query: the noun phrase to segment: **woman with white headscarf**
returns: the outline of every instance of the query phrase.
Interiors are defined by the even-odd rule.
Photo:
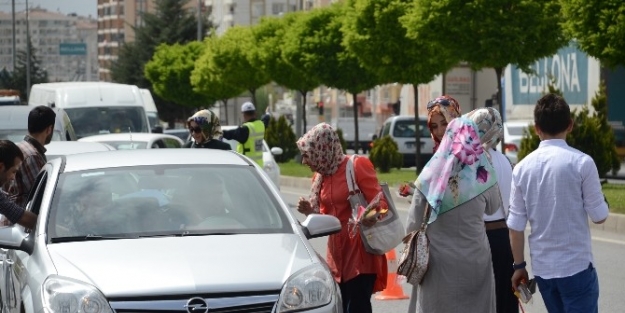
[[[503,154],[495,149],[503,137],[503,125],[500,113],[496,109],[488,107],[474,110],[464,115],[475,122],[478,126],[481,144],[487,153],[495,171],[499,185],[502,198],[502,206],[492,215],[484,215],[485,227],[490,246],[495,280],[497,307],[497,313],[519,313],[518,299],[513,292],[511,278],[514,272],[512,265],[514,261],[509,240],[509,233],[506,223],[507,210],[511,191],[512,166],[508,158]]]

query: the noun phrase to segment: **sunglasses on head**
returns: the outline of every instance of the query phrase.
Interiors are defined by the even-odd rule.
[[[200,133],[202,132],[202,128],[198,126],[194,127],[189,127],[189,132],[192,133]]]
[[[451,104],[451,102],[447,99],[443,98],[441,99],[435,99],[428,102],[427,106],[427,110],[429,111],[436,105],[440,105],[446,107],[450,106]]]

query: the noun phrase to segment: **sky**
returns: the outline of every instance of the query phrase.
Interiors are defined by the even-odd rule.
[[[90,15],[93,17],[97,17],[97,0],[28,0],[29,7],[34,7],[39,6],[53,12],[59,11],[64,14],[75,13],[82,16],[86,16]],[[12,0],[0,0],[0,11],[11,13]],[[15,0],[15,5],[16,11],[24,11],[26,0]]]

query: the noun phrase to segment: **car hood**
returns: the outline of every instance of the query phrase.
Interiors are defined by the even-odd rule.
[[[185,237],[169,237],[109,240],[49,244],[50,255],[59,275],[90,283],[103,292],[106,297],[117,297],[205,293],[224,292],[280,290],[286,279],[299,270],[319,261],[297,234],[244,234],[242,235],[216,235]]]

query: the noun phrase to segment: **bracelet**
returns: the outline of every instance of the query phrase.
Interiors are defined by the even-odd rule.
[[[518,264],[514,263],[513,264],[513,269],[516,270],[524,269],[526,266],[526,262],[524,261]]]

